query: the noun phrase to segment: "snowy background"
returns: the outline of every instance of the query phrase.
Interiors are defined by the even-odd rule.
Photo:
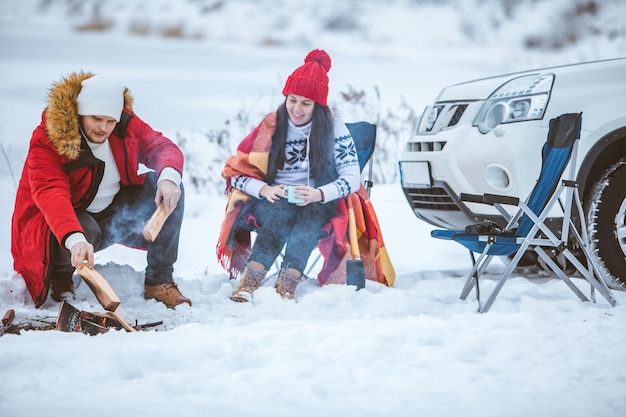
[[[597,304],[582,304],[561,281],[532,268],[516,270],[488,314],[476,314],[476,300],[458,298],[470,262],[467,253],[455,244],[429,238],[430,226],[415,218],[403,196],[395,171],[396,158],[418,115],[445,85],[504,72],[626,55],[625,0],[312,1],[274,0],[138,1],[0,0],[0,190],[6,202],[0,206],[0,315],[10,308],[16,311],[16,323],[28,319],[55,320],[59,305],[51,301],[36,310],[21,279],[11,268],[10,225],[16,186],[32,131],[39,122],[49,86],[63,76],[80,69],[123,77],[135,98],[134,109],[140,117],[181,145],[186,155],[186,211],[175,275],[183,293],[194,301],[173,310],[143,298],[144,253],[117,246],[97,253],[98,268],[121,298],[120,313],[131,323],[165,322],[159,329],[133,334],[113,331],[96,337],[58,332],[29,331],[0,337],[0,416],[73,415],[360,416],[528,416],[609,417],[623,415],[626,404],[626,293],[615,292],[619,305],[613,309],[600,297]],[[234,285],[216,263],[214,247],[225,204],[219,172],[225,158],[251,126],[280,103],[283,82],[313,48],[327,49],[333,60],[329,101],[347,122],[364,119],[380,124],[376,183],[371,195],[398,278],[394,289],[368,282],[363,292],[344,286],[320,287],[313,278],[299,286],[296,303],[281,300],[269,283],[258,291],[252,304],[235,304],[228,299]],[[86,285],[79,286],[74,306],[86,311],[103,311]],[[504,267],[496,262],[489,268],[493,276]],[[489,279],[480,289],[490,290]]]

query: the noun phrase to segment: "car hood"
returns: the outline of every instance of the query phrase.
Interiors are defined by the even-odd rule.
[[[626,58],[612,59],[558,66],[542,68],[493,76],[485,78],[473,80],[449,86],[443,89],[438,96],[436,102],[443,102],[472,101],[487,100],[494,91],[505,83],[513,78],[527,75],[547,73],[562,74],[576,72],[584,72],[591,66],[605,66],[624,65]]]

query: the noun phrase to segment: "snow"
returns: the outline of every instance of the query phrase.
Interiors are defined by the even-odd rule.
[[[320,416],[531,416],[608,417],[622,415],[626,406],[626,293],[614,292],[619,304],[612,309],[599,295],[597,303],[581,303],[561,281],[531,268],[515,270],[488,314],[478,314],[473,296],[462,302],[458,297],[471,260],[460,246],[428,237],[432,227],[414,218],[397,181],[373,186],[372,199],[397,276],[393,289],[369,282],[361,292],[347,286],[320,287],[313,278],[298,288],[297,302],[282,301],[268,282],[249,304],[232,303],[228,297],[235,286],[216,262],[214,248],[225,202],[219,191],[219,159],[212,168],[214,188],[188,188],[176,279],[194,306],[181,305],[174,310],[142,297],[145,253],[118,246],[97,253],[98,268],[122,300],[118,310],[130,323],[164,322],[157,330],[131,334],[115,330],[93,338],[79,333],[29,331],[0,337],[0,415],[10,417],[43,415]],[[10,250],[10,225],[15,189],[32,130],[39,122],[48,87],[65,74],[82,69],[122,77],[134,95],[137,115],[173,139],[221,128],[242,110],[254,121],[280,104],[283,81],[313,47],[326,49],[332,57],[331,102],[348,86],[381,93],[381,115],[405,102],[419,113],[445,85],[473,78],[532,67],[622,56],[626,53],[624,27],[614,20],[626,10],[624,2],[605,0],[596,26],[616,28],[617,37],[583,35],[577,44],[557,50],[527,50],[521,45],[526,36],[562,30],[555,22],[570,0],[520,2],[511,18],[495,2],[318,1],[303,5],[296,1],[163,2],[102,1],[101,13],[117,22],[108,33],[75,32],[71,26],[85,22],[87,13],[67,13],[68,2],[11,1],[0,3],[0,191],[7,201],[0,206],[0,314],[14,308],[17,321],[38,318],[54,321],[59,305],[50,300],[36,310],[20,277],[13,271]],[[130,36],[125,28],[140,21],[153,29],[183,21],[188,37]],[[334,16],[354,19],[358,28],[352,31],[323,31],[320,23]],[[103,311],[84,283],[78,287],[75,307],[88,311]],[[493,263],[481,291],[488,292],[503,264]],[[194,4],[214,5],[218,9],[200,14]],[[194,142],[193,154],[208,150]]]

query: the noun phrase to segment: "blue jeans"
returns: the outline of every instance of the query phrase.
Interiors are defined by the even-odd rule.
[[[279,254],[285,244],[285,254],[281,267],[295,269],[301,273],[304,271],[310,255],[317,244],[321,229],[335,214],[336,204],[313,203],[302,207],[289,203],[285,198],[272,203],[264,199],[252,201],[251,211],[261,228],[258,232],[248,260],[252,260],[261,263],[268,271]]]

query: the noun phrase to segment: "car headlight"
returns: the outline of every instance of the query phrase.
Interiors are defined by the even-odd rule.
[[[554,79],[554,74],[537,74],[516,78],[504,84],[491,94],[479,112],[474,122],[474,126],[478,127],[479,131],[484,134],[489,132],[500,124],[522,121],[541,119],[545,113]]]

